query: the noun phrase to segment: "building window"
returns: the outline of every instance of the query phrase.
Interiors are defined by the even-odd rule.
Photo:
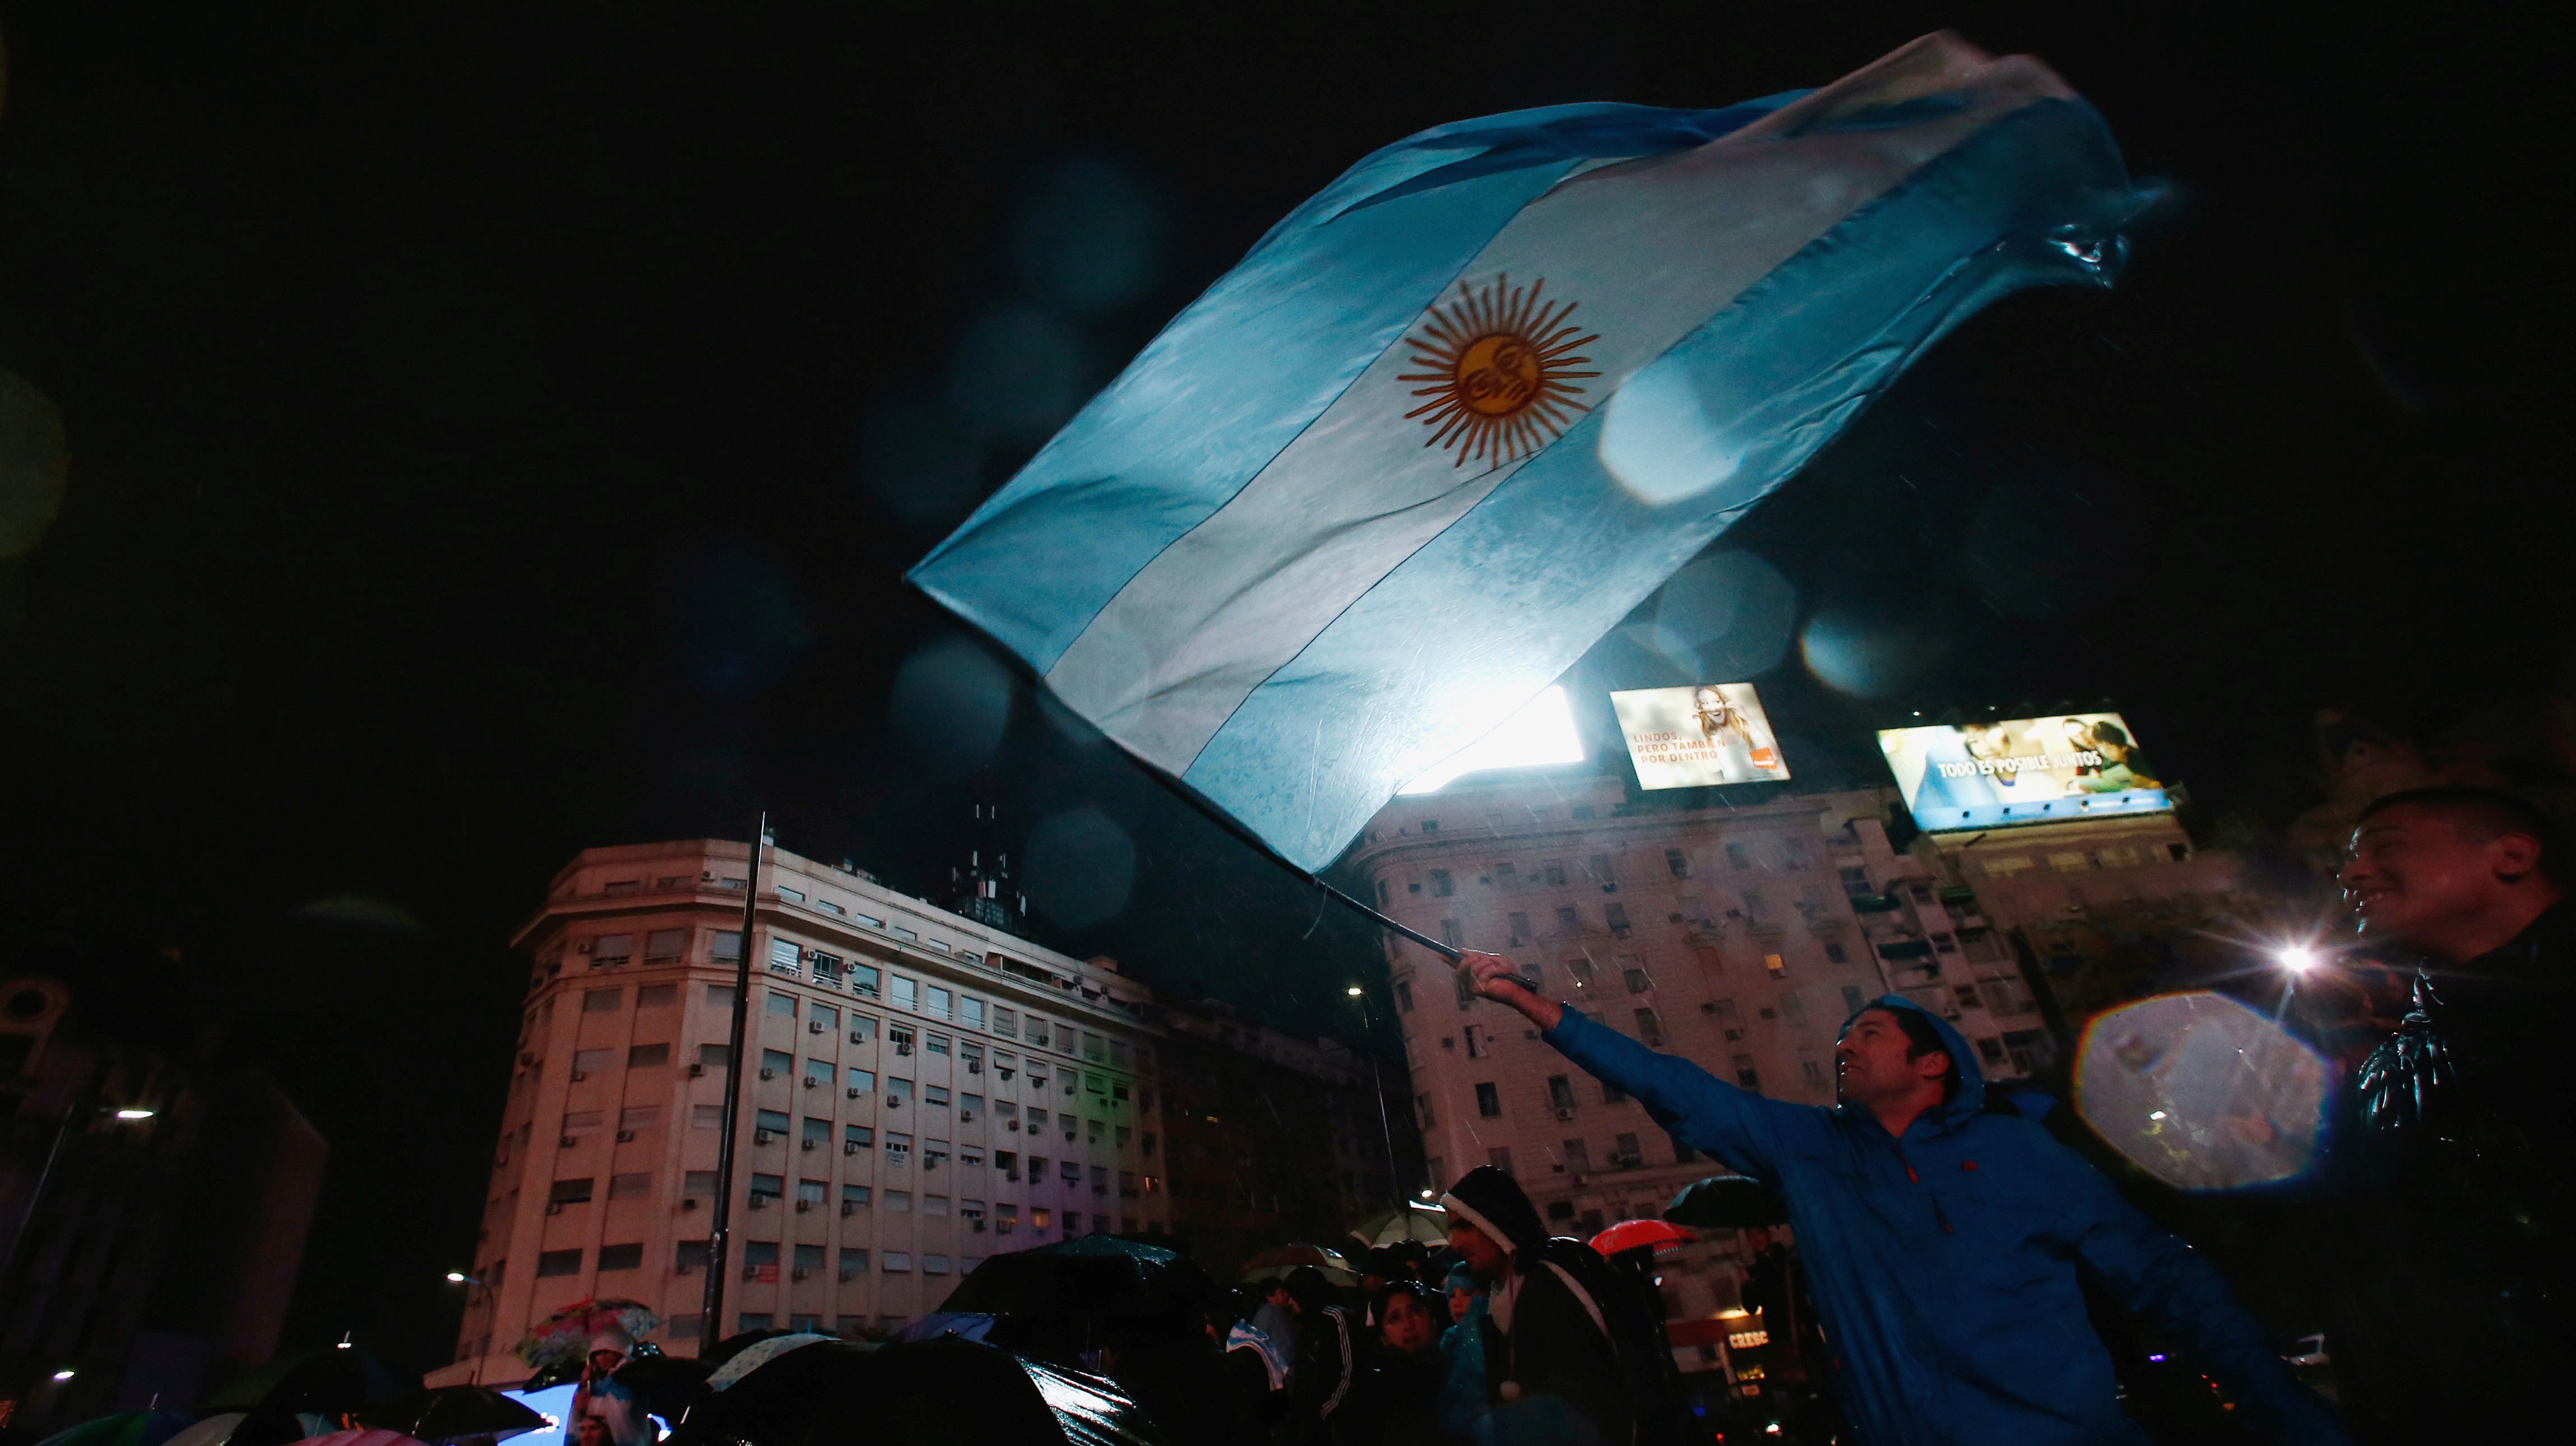
[[[633,935],[621,933],[598,936],[592,942],[591,968],[619,966],[628,963],[632,956]]]
[[[1453,876],[1449,870],[1440,869],[1427,870],[1427,877],[1430,884],[1432,894],[1437,897],[1452,897],[1456,892]]]
[[[678,984],[665,983],[638,987],[636,1002],[638,1010],[674,1006],[678,1003]]]
[[[1430,1094],[1418,1094],[1416,1098],[1418,1126],[1426,1131],[1435,1127],[1436,1123],[1432,1100]]]
[[[1579,933],[1582,927],[1578,912],[1573,906],[1559,906],[1555,909],[1556,931],[1563,936]]]
[[[1608,926],[1615,934],[1624,935],[1630,930],[1631,926],[1623,904],[1618,902],[1611,902],[1605,906],[1605,919]]]
[[[1580,1139],[1567,1139],[1560,1144],[1567,1170],[1576,1174],[1588,1173],[1591,1169],[1587,1141]]]
[[[1689,877],[1689,861],[1686,852],[1677,848],[1665,850],[1664,857],[1671,877],[1678,879],[1685,879]]]
[[[1774,978],[1784,978],[1786,972],[1785,961],[1782,955],[1774,953],[1764,955],[1764,968]]]
[[[1569,1075],[1557,1075],[1548,1077],[1548,1089],[1551,1106],[1560,1110],[1571,1111],[1577,1105]]]
[[[1652,988],[1651,981],[1645,971],[1639,968],[1629,968],[1623,971],[1623,979],[1629,993],[1636,994],[1646,993]]]
[[[918,1005],[918,981],[904,976],[894,974],[891,978],[891,1002],[895,1007],[908,1010],[916,1010]]]
[[[1746,1091],[1758,1092],[1761,1087],[1753,1056],[1738,1053],[1732,1060],[1738,1086]]]
[[[1398,983],[1394,988],[1401,1012],[1412,1012],[1414,1005],[1409,981]]]
[[[1662,1042],[1662,1031],[1656,1011],[1650,1008],[1642,1008],[1634,1011],[1634,1020],[1639,1038],[1648,1045],[1659,1046]]]
[[[933,1033],[925,1036],[925,1048],[928,1054],[942,1056],[951,1054],[951,1038],[946,1035]]]
[[[764,1078],[784,1078],[792,1075],[795,1067],[795,1057],[787,1052],[771,1049],[763,1049],[760,1067]]]
[[[839,1253],[838,1279],[844,1282],[852,1281],[866,1274],[870,1266],[869,1250],[865,1248],[843,1247]]]
[[[1507,917],[1510,944],[1516,945],[1525,943],[1534,937],[1528,914],[1524,912],[1511,912]]]
[[[1628,1097],[1625,1091],[1613,1084],[1603,1082],[1602,1087],[1603,1104],[1608,1105],[1616,1105],[1626,1101]]]
[[[1840,964],[1850,963],[1846,947],[1840,943],[1828,941],[1823,946],[1824,952],[1829,962]]]
[[[648,1197],[652,1192],[652,1176],[648,1173],[626,1173],[610,1176],[608,1198],[612,1200]],[[603,1261],[601,1268],[608,1268]]]
[[[1511,1150],[1507,1147],[1496,1147],[1488,1149],[1488,1163],[1491,1167],[1501,1171],[1507,1175],[1515,1175]]]
[[[1445,918],[1440,921],[1440,930],[1443,943],[1453,948],[1465,948],[1465,941],[1462,928],[1458,920]]]
[[[913,1208],[913,1198],[911,1192],[897,1189],[889,1189],[884,1193],[883,1202],[890,1213],[911,1213]]]
[[[594,1191],[594,1179],[589,1178],[552,1181],[549,1197],[550,1204],[586,1203],[592,1200]]]
[[[755,1199],[765,1199],[773,1202],[784,1198],[785,1186],[783,1176],[778,1174],[753,1173],[750,1178],[749,1195]]]
[[[792,941],[773,938],[770,942],[767,962],[770,970],[791,975],[799,973],[802,954],[801,947]]]
[[[1820,1061],[1811,1057],[1801,1057],[1800,1064],[1806,1083],[1812,1087],[1824,1087],[1828,1081]],[[2000,1053],[1999,1048],[1995,1052],[1999,1057]]]
[[[710,959],[722,963],[740,961],[742,950],[742,934],[738,931],[715,931],[712,936]],[[710,986],[711,990],[718,988],[725,988],[727,995],[725,1006],[730,1007],[730,986]]]
[[[1594,971],[1592,961],[1586,957],[1566,960],[1564,966],[1577,991],[1588,989],[1594,983]]]
[[[1615,1137],[1612,1158],[1612,1164],[1626,1168],[1637,1168],[1644,1164],[1639,1135],[1631,1133],[1622,1133]]]
[[[1502,1113],[1498,1089],[1495,1083],[1485,1082],[1474,1085],[1480,1116],[1487,1118],[1499,1118]]]
[[[887,1273],[909,1273],[912,1269],[912,1258],[910,1252],[889,1250],[882,1252],[882,1270]]]
[[[542,1252],[537,1257],[536,1275],[540,1278],[575,1275],[581,1272],[582,1249],[577,1248]]]
[[[582,998],[581,1012],[585,1014],[617,1011],[622,1006],[623,988],[610,988],[586,991]]]
[[[601,1272],[638,1270],[642,1268],[643,1243],[632,1243],[603,1245],[599,1251],[596,1269]]]
[[[675,1243],[674,1274],[687,1275],[704,1268],[708,1264],[709,1252],[709,1243],[703,1240],[684,1240]]]
[[[629,1046],[626,1063],[629,1069],[667,1066],[669,1062],[670,1047],[668,1043]]]
[[[767,993],[765,1011],[772,1016],[793,1019],[797,1013],[797,1001],[794,995],[774,990]]]
[[[912,1154],[913,1138],[910,1134],[889,1131],[886,1137],[885,1148],[888,1164],[897,1166],[908,1165]]]
[[[699,1104],[692,1106],[691,1123],[693,1128],[721,1129],[724,1120],[723,1107],[718,1104]]]
[[[1723,846],[1731,869],[1742,870],[1753,868],[1753,863],[1749,851],[1744,843],[1737,841],[1728,841]]]
[[[926,990],[927,1013],[935,1017],[946,1019],[951,1017],[951,995],[949,990],[936,986],[930,986]]]

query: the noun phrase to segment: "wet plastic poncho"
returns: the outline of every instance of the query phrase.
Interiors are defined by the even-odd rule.
[[[1546,1041],[1589,1072],[1635,1096],[1672,1135],[1781,1192],[1835,1360],[1839,1394],[1858,1438],[1878,1446],[2047,1446],[2147,1441],[2117,1403],[2113,1364],[2089,1322],[2076,1273],[2086,1267],[2115,1302],[2170,1331],[2240,1404],[2249,1425],[2276,1439],[2319,1444],[2345,1440],[2322,1406],[2295,1384],[2259,1328],[2204,1259],[2128,1205],[2098,1172],[2028,1119],[1983,1111],[1984,1085],[1973,1051],[1947,1022],[1892,994],[1876,1005],[1914,1011],[1932,1022],[1960,1072],[1959,1093],[1892,1138],[1872,1114],[1855,1106],[1799,1106],[1738,1090],[1683,1059],[1659,1054],[1569,1008]]]

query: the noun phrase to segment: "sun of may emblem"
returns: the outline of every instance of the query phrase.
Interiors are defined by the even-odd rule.
[[[1422,383],[1412,394],[1431,399],[1406,414],[1434,430],[1424,445],[1457,449],[1457,466],[1472,458],[1498,464],[1535,452],[1559,435],[1586,406],[1571,399],[1585,390],[1569,381],[1599,376],[1599,372],[1570,369],[1590,359],[1570,352],[1598,338],[1566,322],[1576,303],[1543,300],[1544,280],[1515,289],[1500,275],[1479,291],[1461,281],[1457,298],[1432,308],[1420,331],[1406,342],[1414,351],[1412,363],[1431,370],[1398,376],[1400,381]]]

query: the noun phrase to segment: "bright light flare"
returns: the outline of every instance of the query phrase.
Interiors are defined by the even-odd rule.
[[[1582,762],[1587,758],[1575,728],[1563,686],[1552,685],[1482,738],[1417,777],[1398,791],[1400,795],[1431,794],[1466,773],[1490,769]]]
[[[2304,974],[2321,962],[2315,950],[2303,945],[2291,945],[2277,949],[2275,957],[2283,968],[2294,974]]]
[[[65,1368],[52,1373],[50,1378],[58,1383],[71,1381],[75,1376],[76,1370]]]
[[[448,1283],[455,1284],[464,1284],[467,1278],[462,1272],[450,1271],[445,1274],[445,1278]]]
[[[1359,997],[1364,993],[1360,986],[1353,985],[1346,988],[1346,994],[1350,997]]]
[[[154,1118],[157,1112],[151,1108],[128,1107],[115,1110],[115,1116],[118,1120],[131,1122]]]

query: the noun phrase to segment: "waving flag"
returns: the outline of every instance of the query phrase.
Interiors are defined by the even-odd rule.
[[[1778,486],[1947,329],[2002,293],[2051,280],[2108,284],[2140,198],[2099,115],[2034,59],[1991,58],[1949,35],[1929,36],[1830,86],[1703,112],[1586,103],[1438,126],[1371,155],[1285,218],[910,575],[925,591],[1027,660],[1067,705],[1310,871],[1329,863],[1395,790],[1508,718],[1745,510]]]

